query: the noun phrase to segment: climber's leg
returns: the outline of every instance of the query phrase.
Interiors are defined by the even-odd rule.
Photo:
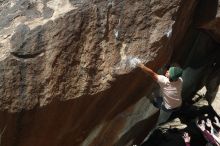
[[[167,121],[171,115],[172,113],[172,111],[168,111],[170,112],[166,111],[162,110],[164,109],[160,109],[160,112],[156,126],[158,126],[158,125],[163,123]]]

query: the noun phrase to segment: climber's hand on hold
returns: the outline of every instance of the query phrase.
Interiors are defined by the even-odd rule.
[[[140,68],[143,68],[144,66],[144,64],[143,63],[139,63],[136,65]]]
[[[132,58],[130,61],[130,66],[133,68],[139,67],[138,66],[141,62],[141,60],[137,58]]]

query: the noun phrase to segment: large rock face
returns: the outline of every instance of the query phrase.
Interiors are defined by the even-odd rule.
[[[165,47],[168,43],[166,34],[172,27],[174,20],[171,19],[176,12],[180,1],[170,2],[166,1],[160,4],[156,1],[149,2],[143,1],[139,2],[131,1],[112,2],[104,1],[97,1],[91,2],[83,1],[79,2],[66,0],[62,2],[58,1],[28,1],[6,1],[2,2],[1,21],[1,74],[2,85],[1,92],[2,97],[1,109],[5,109],[11,111],[17,111],[23,109],[32,109],[37,103],[41,106],[45,105],[50,102],[54,98],[65,100],[70,99],[75,99],[87,95],[93,95],[102,92],[110,87],[110,82],[114,81],[114,77],[120,74],[129,73],[121,67],[127,56],[137,56],[146,61],[157,60],[156,69],[166,61],[172,48]]]
[[[3,146],[67,146],[71,145],[95,146],[130,145],[141,142],[155,123],[157,117],[155,110],[144,96],[150,94],[154,83],[137,69],[133,70],[124,67],[127,57],[137,56],[155,70],[167,63],[173,51],[173,46],[177,46],[181,41],[191,21],[193,12],[197,2],[193,0],[184,1],[176,0],[157,0],[147,1],[123,0],[119,1],[83,0],[79,1],[75,0],[52,1],[46,0],[6,0],[0,2],[0,48],[0,94],[0,128],[2,129],[1,142]],[[181,37],[176,37],[177,33],[181,33]]]

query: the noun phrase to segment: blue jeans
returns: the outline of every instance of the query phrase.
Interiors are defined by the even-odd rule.
[[[173,112],[179,110],[179,106],[178,108],[170,109],[168,109],[164,106],[163,101],[163,97],[158,97],[154,99],[152,103],[155,107],[160,109],[160,114],[158,118],[157,125],[158,125],[167,121],[171,115],[172,113]]]
[[[156,97],[158,98],[154,98],[152,102],[152,103],[155,107],[165,111],[168,112],[173,112],[179,110],[180,107],[175,108],[171,109],[168,109],[164,106],[163,101],[163,97]]]

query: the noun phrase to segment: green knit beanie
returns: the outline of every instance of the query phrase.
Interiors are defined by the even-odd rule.
[[[170,66],[169,71],[170,80],[174,81],[177,80],[181,75],[182,77],[182,74],[183,70],[179,67],[171,67]]]

